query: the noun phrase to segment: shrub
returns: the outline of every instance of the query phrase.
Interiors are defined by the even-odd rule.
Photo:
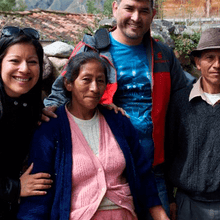
[[[201,35],[201,31],[193,31],[195,32],[191,35],[184,33],[181,35],[176,35],[172,34],[171,37],[174,41],[175,45],[174,51],[182,66],[185,71],[191,72],[193,66],[192,64],[189,56],[191,51],[197,47]]]
[[[165,42],[163,38],[159,35],[153,35],[152,37],[156,40],[157,40],[164,43]]]
[[[171,37],[173,39],[175,43],[175,51],[177,51],[179,55],[184,55],[186,59],[187,58],[188,58],[191,51],[197,47],[201,34],[201,32],[197,32],[193,31],[195,32],[191,35],[184,33],[181,35],[177,35],[172,34]]]

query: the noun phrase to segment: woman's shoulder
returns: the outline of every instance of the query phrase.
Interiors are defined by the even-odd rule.
[[[57,116],[57,118],[52,118],[52,116],[48,122],[42,122],[42,124],[38,127],[38,131],[40,128],[40,130],[44,130],[45,132],[47,131],[51,131],[55,132],[53,131],[60,129],[60,125],[61,127],[64,123],[66,117],[66,121],[67,119],[67,118],[65,110],[65,106],[60,106],[55,112],[55,113]]]
[[[105,107],[101,105],[98,106],[100,112],[104,115],[105,118],[110,118],[114,120],[114,119],[116,120],[120,120],[118,119],[123,120],[125,119],[123,118],[127,118],[125,115],[124,117],[120,111],[117,112],[119,113],[114,113],[116,112],[112,109],[113,110],[110,110]]]
[[[99,109],[101,113],[104,117],[108,124],[111,128],[112,129],[118,129],[118,128],[124,131],[127,131],[131,129],[132,127],[132,125],[129,118],[121,113],[119,110],[116,114],[114,110],[110,110],[102,106],[100,109],[99,107]]]

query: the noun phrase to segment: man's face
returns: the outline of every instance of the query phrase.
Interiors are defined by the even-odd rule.
[[[204,92],[211,93],[220,93],[220,49],[210,49],[212,50],[207,50],[203,51],[200,58],[196,57],[195,58],[195,62],[198,69],[199,70],[201,71],[202,79],[202,85]]]
[[[156,12],[153,8],[152,10],[151,3],[147,0],[121,0],[120,4],[116,3],[118,2],[113,2],[113,14],[116,19],[117,23],[117,29],[116,29],[114,34],[112,35],[116,38],[115,39],[122,43],[130,45],[137,45],[141,43],[144,35],[150,28],[153,18]]]

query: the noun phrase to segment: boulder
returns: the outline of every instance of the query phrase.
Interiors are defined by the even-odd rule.
[[[60,41],[57,41],[53,43],[48,45],[43,48],[44,49],[44,53],[49,57],[55,57],[68,58],[73,50],[75,48],[71,45]]]
[[[158,36],[162,38],[164,43],[165,43],[171,47],[172,48],[176,47],[175,46],[174,41],[171,39],[170,34],[175,30],[175,26],[173,26],[171,22],[163,20],[154,20],[152,23],[151,28],[151,32],[152,36]]]
[[[105,26],[110,27],[116,26],[116,21],[114,17],[112,18],[105,18],[99,22],[100,27],[101,26]]]
[[[175,25],[175,28],[173,33],[176,35],[182,34],[185,30],[187,27],[184,25]]]
[[[51,87],[56,77],[54,75],[54,68],[52,63],[46,55],[44,55],[43,73],[43,80],[42,85],[43,93],[43,97],[47,96],[49,95],[51,91]]]
[[[54,68],[53,69],[54,73],[53,74],[55,78],[59,76],[64,66],[68,61],[68,59],[66,58],[50,57],[48,57]]]
[[[46,54],[44,54],[44,60],[43,58],[44,63],[43,68],[43,80],[44,80],[50,77],[53,73],[53,65],[52,63],[48,58]]]

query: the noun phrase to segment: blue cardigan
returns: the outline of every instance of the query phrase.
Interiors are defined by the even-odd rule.
[[[31,147],[29,162],[34,162],[33,173],[42,172],[50,173],[53,179],[52,187],[50,188],[45,196],[35,196],[22,198],[18,215],[18,219],[42,220],[46,220],[50,219],[55,220],[65,220],[69,219],[71,199],[71,185],[72,163],[72,152],[71,135],[69,122],[63,105],[58,109],[56,113],[58,117],[42,124],[35,133]],[[154,176],[151,170],[151,163],[146,158],[146,154],[144,148],[140,146],[138,137],[136,131],[127,117],[121,115],[121,113],[115,114],[113,110],[111,111],[99,106],[99,110],[104,116],[117,141],[123,152],[126,162],[125,175],[129,184],[134,203],[136,214],[137,212],[138,219],[146,219],[148,208],[161,204],[155,182]]]

